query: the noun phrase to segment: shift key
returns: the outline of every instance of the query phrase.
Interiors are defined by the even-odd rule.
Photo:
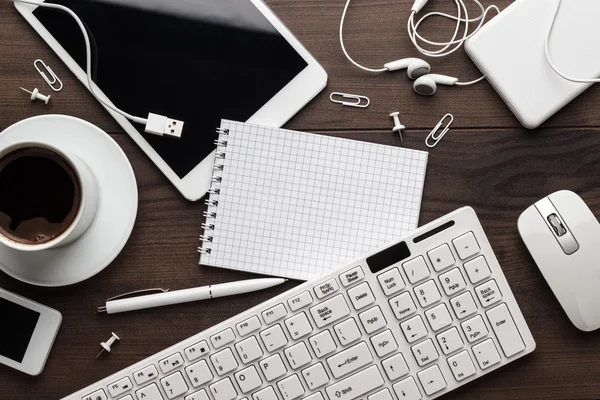
[[[486,312],[488,318],[493,330],[496,335],[499,342],[506,357],[510,357],[524,350],[525,346],[520,334],[509,311],[507,305],[504,303]]]
[[[341,400],[353,400],[383,385],[384,381],[382,376],[377,366],[372,366],[335,384],[326,388],[326,391],[330,399]]]

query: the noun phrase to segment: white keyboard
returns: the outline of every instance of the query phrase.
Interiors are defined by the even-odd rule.
[[[433,399],[505,365],[533,351],[535,343],[482,228],[473,209],[464,207],[423,227],[393,245],[368,255],[319,279],[304,284],[171,347],[69,396],[64,400],[162,400],[169,399],[192,400],[299,400],[406,400]]]

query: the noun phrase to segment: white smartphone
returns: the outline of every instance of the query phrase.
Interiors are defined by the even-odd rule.
[[[0,288],[0,363],[30,375],[36,376],[40,374],[44,367],[58,331],[62,320],[62,315],[55,310]]]
[[[144,127],[133,124],[121,116],[109,110],[116,120],[186,198],[193,201],[202,197],[209,190],[214,158],[216,131],[222,118],[280,127],[302,108],[326,86],[327,73],[267,6],[260,0],[207,0],[185,1],[143,0],[55,0],[74,11],[87,26],[93,49],[93,71],[96,93],[128,113],[145,117],[149,111],[185,122],[182,139],[173,139],[143,134]],[[81,32],[69,15],[54,10],[16,2],[16,8],[81,81],[87,86],[85,67],[85,49]]]

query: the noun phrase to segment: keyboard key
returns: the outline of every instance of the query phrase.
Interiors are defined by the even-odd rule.
[[[326,372],[322,363],[318,363],[302,371],[302,374],[309,389],[314,390],[322,386],[323,386],[329,382],[329,378]]]
[[[229,328],[221,332],[210,337],[210,340],[214,348],[217,349],[231,343],[235,341],[235,335],[232,329]]]
[[[393,400],[393,399],[389,391],[389,389],[385,388],[369,396],[368,395],[368,400]]]
[[[394,314],[399,321],[408,317],[416,312],[416,306],[409,292],[406,292],[389,300],[389,303]]]
[[[210,400],[205,390],[203,389],[200,390],[189,395],[184,398],[184,400]]]
[[[441,275],[439,278],[442,287],[447,296],[452,296],[458,293],[466,288],[466,283],[459,268],[455,268],[446,273]]]
[[[428,331],[420,315],[418,315],[405,322],[399,324],[404,334],[406,339],[409,344],[417,341],[428,335]]]
[[[398,347],[397,343],[391,331],[388,329],[379,334],[374,336],[370,339],[373,346],[376,352],[379,357],[383,357],[395,351]]]
[[[241,322],[235,325],[239,335],[243,337],[260,329],[261,325],[259,318],[256,316],[252,316],[252,317]]]
[[[413,377],[409,377],[400,382],[393,385],[393,388],[398,398],[402,400],[418,400],[422,399],[422,396]]]
[[[313,301],[312,295],[307,291],[305,291],[289,299],[288,300],[288,304],[289,306],[292,311],[296,311],[312,303]]]
[[[382,365],[390,381],[394,381],[408,374],[409,370],[408,366],[402,354],[397,354],[383,361]]]
[[[206,341],[202,341],[200,342],[195,344],[185,349],[184,352],[186,356],[189,361],[193,361],[199,358],[208,353],[208,345]]]
[[[268,351],[271,352],[275,351],[285,346],[288,342],[282,329],[280,325],[276,325],[260,332],[260,335],[265,346]]]
[[[319,358],[330,354],[335,351],[337,347],[329,331],[326,330],[314,336],[309,339],[314,352]]]
[[[106,395],[105,391],[100,389],[90,394],[83,397],[82,396],[82,400],[108,400],[108,398]],[[159,399],[162,400],[162,396],[158,398],[155,399]]]
[[[198,387],[205,384],[213,379],[213,375],[208,366],[208,363],[204,360],[199,361],[199,362],[185,368],[185,371],[193,387]]]
[[[323,395],[320,393],[316,393],[314,394],[309,396],[304,399],[305,400],[324,400]]]
[[[473,255],[477,254],[480,250],[480,247],[473,233],[469,232],[462,235],[452,241],[454,245],[460,259],[465,260]]]
[[[361,338],[362,335],[354,318],[351,318],[333,327],[341,344],[345,346]]]
[[[402,277],[398,268],[392,268],[392,269],[378,276],[378,280],[383,291],[387,296],[394,294],[404,289],[406,285]]]
[[[484,256],[482,255],[468,262],[464,263],[464,267],[471,282],[471,283],[476,284],[482,281],[490,276],[491,272],[487,262]]]
[[[123,378],[118,381],[111,384],[107,387],[109,393],[112,397],[116,397],[132,389],[132,384],[131,380],[127,377]]]
[[[287,348],[284,352],[292,369],[297,369],[302,367],[308,364],[313,360],[307,348],[305,343],[301,342],[291,347]]]
[[[167,373],[182,366],[184,361],[180,353],[176,353],[172,355],[163,360],[159,361],[159,365],[162,372],[166,374]]]
[[[432,395],[446,388],[447,386],[445,379],[444,379],[440,369],[437,365],[434,365],[418,373],[417,374],[425,391],[427,395]]]
[[[361,267],[357,266],[357,267],[353,268],[346,272],[340,275],[339,276],[341,282],[344,287],[349,286],[363,279],[365,275]]]
[[[173,399],[187,392],[189,388],[186,383],[181,372],[176,372],[171,375],[160,380],[163,389],[167,395],[168,399]]]
[[[322,328],[339,320],[350,314],[350,310],[342,295],[340,294],[322,303],[311,308],[310,309],[311,314],[318,328]]]
[[[387,323],[383,315],[379,306],[376,306],[358,315],[361,321],[366,332],[369,334],[374,332],[385,327]]]
[[[417,362],[419,366],[423,366],[434,361],[438,359],[439,355],[431,339],[427,339],[411,348]]]
[[[164,400],[164,399],[159,390],[157,385],[153,383],[143,388],[136,391],[136,395],[138,399],[149,400]],[[96,397],[92,397],[92,400],[100,400]],[[106,400],[106,397],[102,399],[102,400]],[[230,400],[232,399],[227,399]]]
[[[249,392],[261,386],[263,382],[259,376],[255,366],[251,366],[234,374],[234,376],[241,390],[244,394]]]
[[[339,378],[357,370],[372,362],[373,358],[365,341],[358,344],[331,357],[326,360],[334,377]]]
[[[300,398],[304,393],[304,389],[297,375],[295,374],[278,382],[277,385],[284,400],[294,400]]]
[[[475,374],[476,373],[476,369],[467,351],[464,351],[454,356],[450,357],[447,361],[454,376],[457,381],[461,381]]]
[[[507,305],[504,303],[486,312],[487,317],[494,332],[506,357],[510,357],[524,350],[525,350],[525,345],[509,311]]]
[[[358,373],[340,381],[326,388],[326,391],[330,399],[343,400],[353,400],[383,385],[384,384],[384,380],[376,365],[368,368]]]
[[[254,400],[279,400],[272,386],[270,386],[266,388],[261,390],[254,394],[252,396]]]
[[[339,287],[335,279],[331,279],[327,281],[322,283],[317,286],[314,287],[315,295],[316,293],[317,298],[321,299],[329,295],[334,293],[339,290]]]
[[[265,377],[269,382],[282,376],[286,374],[287,370],[279,354],[274,355],[259,362],[259,364],[263,373]]]
[[[209,386],[210,391],[212,394],[215,400],[232,400],[237,397],[237,393],[230,379],[231,378],[225,378]]]
[[[158,376],[158,372],[155,366],[154,365],[150,365],[138,371],[133,374],[134,379],[137,384],[137,385],[141,385],[157,377]]]
[[[128,396],[122,397],[118,400],[134,400],[132,396],[130,395],[126,395]]]
[[[425,308],[441,300],[441,295],[434,280],[429,280],[423,284],[414,288],[415,294],[421,306]]]
[[[460,349],[465,345],[456,327],[452,327],[452,328],[448,330],[437,335],[437,339],[441,349],[445,355],[450,354]]]
[[[365,282],[353,288],[348,290],[348,295],[353,305],[356,310],[360,310],[371,304],[375,303],[375,298],[367,282]]]
[[[269,324],[277,321],[283,318],[287,315],[287,312],[284,305],[280,303],[277,305],[266,310],[262,312],[262,316],[266,324]]]
[[[450,300],[450,302],[455,313],[458,319],[463,319],[474,314],[477,310],[477,306],[470,292],[466,292]]]
[[[432,330],[436,332],[448,326],[452,323],[452,318],[448,310],[446,305],[443,303],[435,307],[424,312]]]
[[[240,342],[236,343],[235,347],[242,362],[242,363],[247,364],[263,356],[263,352],[255,336],[252,336]]]
[[[472,347],[472,349],[476,359],[477,359],[479,365],[482,369],[486,369],[496,364],[501,360],[500,356],[492,339],[487,340]]]
[[[481,304],[484,308],[488,307],[502,300],[502,295],[494,279],[493,279],[475,288],[475,291],[478,297]]]
[[[302,312],[290,318],[285,320],[285,324],[290,335],[292,339],[296,340],[307,335],[312,332],[312,327],[305,313]]]
[[[407,276],[410,283],[414,284],[423,280],[430,276],[430,272],[423,257],[421,256],[402,264],[404,270]]]
[[[451,252],[450,247],[446,244],[444,244],[435,248],[427,253],[434,269],[438,272],[443,270],[455,264],[455,259]]]
[[[463,330],[468,341],[472,343],[483,338],[487,336],[489,332],[481,316],[477,315],[471,319],[462,323],[461,324]]]
[[[209,357],[210,358],[216,371],[219,376],[222,376],[234,370],[239,366],[230,348],[227,348],[215,354]]]

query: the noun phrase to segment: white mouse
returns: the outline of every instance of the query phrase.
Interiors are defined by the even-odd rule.
[[[518,221],[518,230],[525,244],[550,287],[573,324],[582,331],[592,331],[600,328],[600,224],[582,199],[576,194],[570,191],[559,191],[541,199],[522,213]]]

